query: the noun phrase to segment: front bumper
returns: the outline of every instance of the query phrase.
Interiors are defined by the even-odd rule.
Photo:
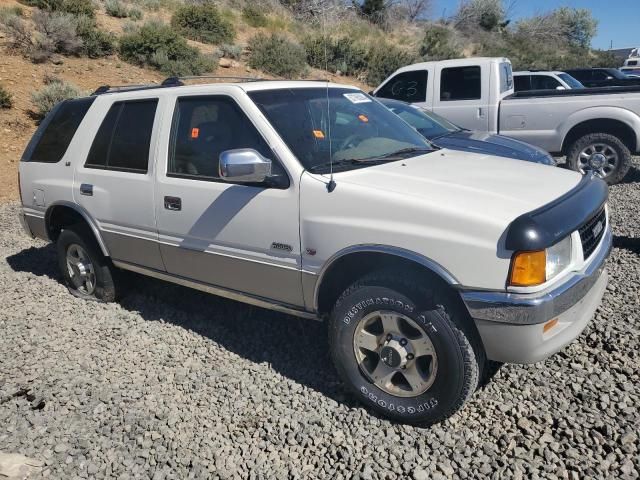
[[[581,272],[577,272],[560,285],[539,293],[531,294],[521,294],[501,292],[462,291],[462,298],[474,320],[484,345],[487,357],[492,360],[511,363],[533,363],[544,359],[561,349],[580,335],[598,307],[606,289],[608,277],[604,264],[611,250],[612,238],[611,230],[607,230],[592,260]],[[545,332],[544,323],[557,318],[557,324]]]

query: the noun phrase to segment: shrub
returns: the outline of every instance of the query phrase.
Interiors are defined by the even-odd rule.
[[[32,94],[32,102],[35,107],[34,115],[38,118],[42,118],[58,103],[64,100],[82,96],[82,92],[74,85],[61,81],[53,81],[37,92]]]
[[[92,0],[62,0],[60,7],[55,9],[55,10],[63,12],[68,13],[75,16],[83,15],[91,18],[95,18],[95,12],[96,8]]]
[[[460,57],[461,53],[455,44],[453,36],[454,32],[449,28],[443,25],[431,25],[425,30],[425,34],[419,48],[419,55],[427,60],[441,60]]]
[[[3,88],[5,87],[0,86],[0,108],[7,109],[11,108],[13,104],[12,96],[9,94],[10,93]]]
[[[226,44],[222,44],[219,48],[220,53],[221,57],[230,59],[239,60],[241,57],[243,49],[241,45]]]
[[[16,6],[4,7],[0,8],[0,18],[6,18],[6,17],[14,15],[18,17],[23,17],[24,15],[24,11],[22,7],[18,5],[14,5]]]
[[[305,48],[294,42],[279,34],[274,33],[268,36],[263,34],[259,34],[250,39],[249,44],[250,53],[248,62],[250,67],[262,70],[273,75],[291,78],[301,75],[305,71],[307,66],[305,61],[306,55]]]
[[[198,5],[185,5],[179,8],[172,17],[171,25],[188,38],[198,41],[214,44],[233,41],[235,35],[235,31],[231,22],[222,17],[216,6],[210,3],[206,3]]]
[[[107,56],[113,54],[116,49],[116,39],[114,34],[100,30],[96,26],[95,20],[82,16],[77,19],[77,32],[83,43],[82,49],[82,53],[90,58],[98,58]]]
[[[378,85],[394,71],[403,66],[413,63],[416,59],[414,55],[391,44],[378,43],[373,45],[368,53],[368,68],[366,78],[367,83],[371,85]]]
[[[29,54],[33,61],[38,62],[44,61],[51,57],[53,53],[70,54],[77,54],[81,52],[82,46],[82,40],[77,33],[77,19],[72,15],[67,13],[55,12],[46,12],[38,9],[32,16],[36,33],[36,36]]]
[[[26,22],[21,17],[9,12],[3,12],[3,15],[0,15],[0,29],[5,35],[9,48],[20,51],[28,55],[33,45],[32,34],[31,30]]]
[[[255,27],[266,27],[269,22],[263,11],[258,7],[254,5],[249,5],[242,9],[242,17],[250,26]]]
[[[177,34],[170,26],[155,22],[149,22],[133,32],[122,36],[120,40],[119,54],[124,60],[134,64],[151,66],[169,75],[198,75],[213,70],[214,64],[212,60],[206,58],[195,48],[188,45],[184,38]]]
[[[366,48],[349,37],[337,38],[331,38],[320,35],[312,35],[304,38],[303,41],[307,56],[307,61],[311,66],[321,69],[327,69],[334,73],[339,71],[344,74],[351,75],[356,75],[367,69],[367,53]]]
[[[110,16],[117,18],[125,18],[129,16],[129,12],[126,6],[118,0],[107,0],[105,3],[105,12]]]
[[[143,16],[143,12],[139,9],[134,7],[129,9],[128,13],[128,17],[133,20],[136,21],[142,20]]]

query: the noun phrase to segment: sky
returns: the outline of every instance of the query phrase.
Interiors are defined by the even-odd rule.
[[[593,48],[608,49],[613,41],[613,48],[640,47],[640,0],[506,0],[505,5],[513,5],[509,11],[509,18],[513,21],[521,18],[541,13],[564,6],[576,8],[586,8],[590,10],[595,18],[599,20],[598,32],[592,43]],[[434,0],[433,16],[450,16],[456,9],[461,0]]]

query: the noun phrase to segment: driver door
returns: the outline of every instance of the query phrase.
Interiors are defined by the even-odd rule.
[[[303,306],[300,266],[299,215],[299,200],[297,189],[267,143],[232,94],[200,96],[180,96],[176,98],[170,132],[165,131],[166,145],[160,149],[165,153],[160,163],[156,185],[156,211],[161,254],[167,270],[170,274],[293,306]],[[285,179],[280,186],[236,184],[221,180],[218,173],[219,156],[221,152],[241,148],[252,148],[272,161],[272,171]]]

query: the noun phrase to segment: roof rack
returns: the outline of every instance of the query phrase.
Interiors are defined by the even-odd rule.
[[[92,96],[115,92],[121,92],[141,90],[152,89],[161,87],[157,84],[140,84],[138,85],[121,85],[119,86],[103,85],[99,87],[91,94]]]
[[[232,76],[223,76],[205,75],[200,76],[175,76],[166,78],[161,84],[161,86],[180,86],[184,85],[184,80],[212,79],[235,80],[247,81],[248,82],[265,80],[258,77]]]

